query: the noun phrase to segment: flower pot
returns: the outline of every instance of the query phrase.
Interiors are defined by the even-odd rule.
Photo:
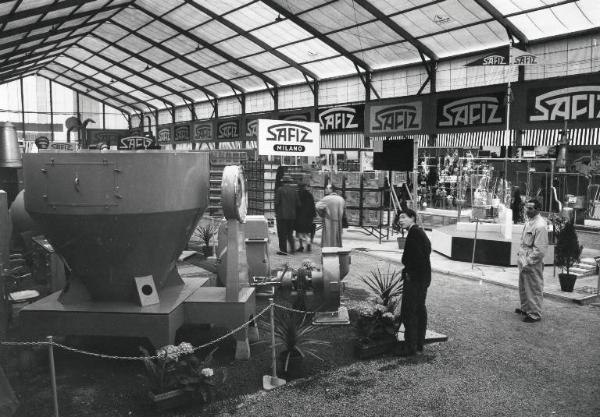
[[[403,250],[405,246],[406,241],[406,237],[398,237],[397,240],[398,245],[398,249]]]
[[[204,246],[202,249],[202,251],[205,257],[210,257],[214,255],[214,247],[212,246]]]
[[[181,389],[177,389],[157,394],[150,392],[149,396],[155,407],[157,411],[163,411],[168,410],[186,405],[190,403],[191,397],[188,392]]]
[[[304,376],[303,357],[299,353],[295,352],[290,355],[287,365],[287,370],[286,367],[287,352],[282,352],[279,356],[279,360],[278,373],[287,379],[292,379],[299,378]]]
[[[574,287],[577,276],[572,274],[560,273],[559,274],[559,279],[561,290],[561,291],[568,292],[573,292]]]
[[[391,335],[380,339],[366,339],[356,340],[354,347],[355,355],[360,359],[366,359],[385,354],[391,352],[392,350],[398,343],[397,339]]]

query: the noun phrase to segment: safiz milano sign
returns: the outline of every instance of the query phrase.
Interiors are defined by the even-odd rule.
[[[259,119],[258,124],[258,147],[259,155],[305,156],[320,156],[320,130],[319,123],[264,119]]]

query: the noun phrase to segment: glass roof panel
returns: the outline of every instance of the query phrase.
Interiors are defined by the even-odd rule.
[[[79,26],[85,22],[88,18],[89,17],[81,17],[83,18],[73,19],[69,20],[61,24],[60,29],[64,29],[66,28]]]
[[[64,8],[48,12],[44,17],[45,22],[46,21],[52,19],[54,19],[67,16],[73,12],[74,10],[75,12],[76,7],[66,7],[68,8]]]
[[[135,75],[128,77],[124,80],[126,80],[131,83],[138,86],[138,87],[143,88],[151,84],[153,84],[152,83],[144,78]]]
[[[175,94],[169,94],[171,95],[164,96],[163,95],[164,99],[174,104],[174,105],[178,105],[185,104],[185,100],[180,96]],[[184,93],[189,95],[188,92],[186,92]]]
[[[239,36],[235,37],[222,42],[216,43],[214,46],[220,50],[236,58],[247,55],[262,52],[264,49],[245,37]]]
[[[230,12],[232,9],[237,8],[249,3],[254,0],[224,0],[216,1],[196,0],[192,0],[195,2],[202,5],[207,8],[220,15],[224,13]]]
[[[206,87],[208,90],[220,97],[223,96],[232,95],[232,89],[227,84],[223,83],[215,83],[217,84],[212,84]],[[206,94],[195,94],[191,96],[199,100],[206,99]],[[264,82],[263,85],[264,87]]]
[[[92,76],[97,73],[97,70],[94,69],[82,63],[75,66],[73,66],[73,68],[80,72],[85,74],[91,77]]]
[[[204,67],[209,67],[217,65],[227,61],[225,58],[205,48],[187,55],[188,59],[191,59],[199,63]]]
[[[102,55],[107,57],[113,60],[114,61],[120,62],[120,61],[128,59],[130,55],[128,53],[124,52],[123,51],[112,46],[110,46],[102,51]]]
[[[185,78],[199,85],[206,85],[214,83],[218,81],[217,79],[211,76],[210,75],[200,71],[199,71],[194,72],[189,74],[186,74]]]
[[[139,55],[152,61],[156,63],[162,63],[174,59],[173,55],[166,52],[161,49],[154,47],[140,53]]]
[[[146,103],[151,106],[161,109],[165,107],[165,103],[161,101],[154,99],[150,100],[146,100]]]
[[[328,46],[318,39],[312,39],[292,45],[278,48],[278,50],[296,62],[305,62],[339,55],[339,53]]]
[[[17,50],[20,51],[38,45],[43,41],[41,40],[38,40],[34,41],[22,43],[21,43],[17,46]]]
[[[151,96],[140,91],[129,91],[131,92],[127,93],[136,98],[141,102],[147,102],[153,98]]]
[[[87,59],[86,62],[88,63],[92,66],[96,68],[103,69],[107,68],[112,65],[107,61],[96,55],[92,57]]]
[[[163,0],[159,1],[153,0],[137,0],[135,4],[157,15],[161,16],[167,12],[182,4],[182,1],[178,0]]]
[[[116,10],[107,10],[109,11],[100,12],[96,13],[90,20],[90,22],[99,22],[108,19],[118,11]]]
[[[138,72],[142,72],[146,70],[146,68],[150,66],[149,65],[137,58],[133,57],[130,58],[121,62],[121,64],[127,67],[132,69],[132,71]]]
[[[211,44],[222,40],[228,38],[235,36],[237,33],[221,23],[213,20],[207,23],[201,25],[195,28],[188,31],[205,41]]]
[[[48,28],[46,27],[39,27],[41,28],[32,29],[27,35],[28,38],[35,36],[35,35],[46,34],[48,33]],[[68,36],[65,34],[61,34],[58,36]]]
[[[191,85],[181,80],[177,79],[171,79],[162,82],[161,85],[165,85],[163,86],[169,87],[177,91],[185,91],[193,88]]]
[[[374,69],[380,69],[388,67],[421,62],[420,56],[417,50],[411,47],[405,42],[400,43],[361,52],[361,58],[366,62]]]
[[[225,78],[233,79],[237,77],[249,75],[249,72],[242,68],[232,63],[228,62],[211,68],[213,71],[221,75]]]
[[[149,43],[134,35],[131,35],[119,41],[119,45],[130,51],[135,52],[133,53],[138,53],[151,47]]]
[[[235,79],[235,83],[239,85],[248,91],[263,90],[265,85],[261,78],[254,76],[246,76],[248,77],[243,77]]]
[[[100,36],[104,39],[109,42],[114,42],[121,39],[126,36],[128,32],[113,24],[105,23],[95,30],[94,32]]]
[[[127,93],[135,89],[126,84],[118,81],[111,84],[112,87],[124,92],[128,92]]]
[[[105,0],[96,0],[92,1],[87,1],[83,4],[77,9],[77,13],[98,9],[102,8],[103,6],[112,5],[110,6],[115,5],[119,3],[120,2],[108,2]]]
[[[53,45],[46,45],[48,46],[44,46],[36,48],[35,52],[40,52],[47,51],[52,49],[52,50],[56,47]]]
[[[249,31],[255,28],[271,23],[273,23],[278,16],[278,13],[273,9],[261,2],[256,2],[226,15],[227,20],[235,24],[244,30]]]
[[[144,73],[144,75],[156,81],[157,82],[161,82],[172,77],[160,70],[155,68],[152,68],[147,70]]]
[[[523,12],[531,9],[564,2],[564,0],[521,0],[517,1],[495,0],[488,0],[498,11],[504,15]]]
[[[12,10],[16,2],[17,1],[9,1],[5,3],[0,3],[0,15],[3,16],[7,16]],[[20,7],[24,5],[22,4],[21,3]],[[49,2],[51,1],[45,0]]]
[[[161,97],[163,97],[169,95],[170,93],[169,91],[159,86],[155,85],[153,86],[149,86],[145,89],[156,96]]]
[[[196,48],[197,44],[187,37],[182,35],[180,35],[172,39],[166,41],[162,43],[162,45],[180,54],[184,55],[188,53],[193,52]]]
[[[77,35],[86,34],[90,32],[93,28],[90,26],[84,26],[77,29],[73,32],[73,35]]]
[[[306,39],[312,38],[312,35],[289,20],[287,19],[277,23],[251,32],[252,34],[264,42],[274,47]]]
[[[33,24],[37,22],[41,16],[42,15],[38,15],[29,17],[21,19],[15,20],[14,20],[7,22],[5,26],[4,31],[7,31],[12,29],[21,28],[25,27],[25,26]]]
[[[113,78],[102,73],[97,73],[94,75],[94,79],[105,84],[109,84]]]
[[[186,30],[208,21],[212,19],[211,18],[196,8],[188,4],[184,4],[184,5],[178,8],[164,16],[166,19],[175,24],[182,29]]]
[[[4,37],[0,36],[0,45],[6,44],[10,42],[16,41],[23,38],[24,36],[24,34],[16,34],[18,35],[7,36],[9,37]]]
[[[351,61],[344,57],[339,57],[330,59],[322,61],[314,62],[302,65],[316,74],[321,78],[342,76],[356,73],[354,65]]]
[[[116,82],[118,78],[124,78],[128,76],[132,75],[132,73],[120,67],[114,66],[108,68],[106,68],[105,71],[116,76],[114,79]]]
[[[373,16],[357,4],[352,0],[339,0],[334,2],[302,14],[301,19],[307,22],[322,33],[324,33],[362,23],[369,20],[374,20]]]
[[[198,69],[184,62],[179,59],[175,59],[173,60],[162,64],[163,67],[172,71],[177,74],[184,74],[192,72],[198,70]]]
[[[0,52],[0,56],[2,56],[6,55],[10,53],[16,49],[16,47],[11,47],[9,48],[1,49]]]
[[[253,68],[259,71],[267,71],[280,68],[288,67],[289,65],[284,61],[278,58],[274,54],[267,52],[245,58],[241,59],[241,61],[249,65]]]
[[[348,51],[358,50],[378,46],[403,39],[387,26],[380,22],[376,22],[330,34],[328,37]]]
[[[266,74],[279,84],[283,85],[290,84],[295,84],[300,82],[304,82],[305,80],[301,73],[297,70],[293,68],[286,68],[273,71],[265,72],[265,76]]]
[[[68,50],[68,54],[81,61],[84,61],[93,55],[91,53],[83,49],[79,48],[71,48]]]
[[[102,84],[93,79],[87,79],[86,82],[90,87],[95,88],[99,88]]]
[[[64,70],[64,68],[62,74],[67,77],[73,80],[78,80],[80,81],[85,79],[88,78],[75,72],[70,70]]]
[[[153,19],[148,15],[136,9],[126,8],[120,12],[113,17],[112,20],[130,28],[130,29],[135,30],[150,23]]]
[[[87,36],[79,41],[78,43],[82,46],[83,46],[93,51],[98,51],[104,48],[108,45],[107,43],[95,37]]]
[[[62,33],[60,34],[54,35],[47,37],[46,42],[52,42],[52,41],[65,39],[68,35],[67,33]],[[46,30],[47,32],[47,28],[45,28]]]
[[[177,35],[177,32],[166,25],[157,21],[152,22],[139,29],[139,33],[155,41],[160,42]]]
[[[421,40],[441,57],[446,57],[459,54],[475,51],[482,49],[482,43],[473,33],[477,33],[483,38],[489,39],[489,42],[484,47],[491,48],[507,44],[508,39],[506,37],[496,37],[495,32],[489,30],[489,25],[482,24],[475,26],[429,37],[424,38]]]

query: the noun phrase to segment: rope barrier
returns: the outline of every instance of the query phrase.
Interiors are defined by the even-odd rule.
[[[110,355],[82,350],[49,340],[44,341],[22,342],[0,341],[0,346],[46,346],[51,345],[72,352],[98,358],[120,360],[129,360],[133,361],[138,360],[155,359],[159,359],[159,355],[147,356],[141,357]],[[267,312],[271,306],[299,314],[313,315],[318,312],[300,310],[274,303],[271,303],[252,318],[241,325],[218,338],[193,348],[192,351],[195,352],[220,342],[252,324],[258,318]]]

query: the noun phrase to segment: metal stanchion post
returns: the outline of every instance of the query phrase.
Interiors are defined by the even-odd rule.
[[[473,244],[472,259],[472,269],[474,269],[474,262],[476,247],[477,237],[478,231],[478,227],[479,219],[480,218],[476,217],[476,226],[474,240]]]
[[[52,336],[47,336],[48,347],[49,351],[49,359],[51,378],[52,391],[53,397],[54,417],[59,417],[58,405],[57,392],[56,380],[54,359],[53,350],[53,340]]]
[[[273,298],[268,298],[271,305],[270,313],[271,335],[272,360],[272,377],[277,379],[276,368],[276,358],[275,337],[275,333],[274,326],[275,328],[274,305]]]

